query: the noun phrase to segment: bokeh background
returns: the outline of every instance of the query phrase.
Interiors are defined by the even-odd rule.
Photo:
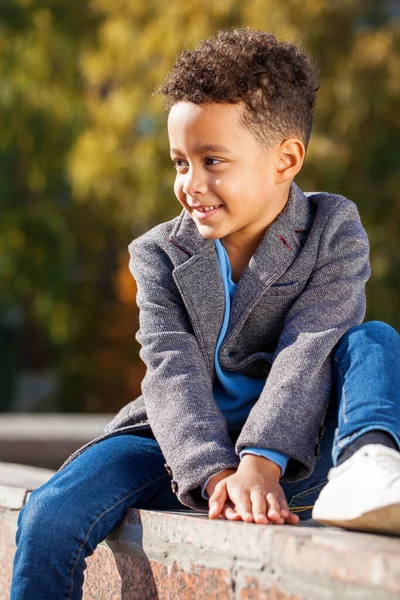
[[[128,242],[159,222],[173,218],[181,211],[172,189],[174,170],[169,157],[165,121],[160,98],[153,94],[177,53],[222,28],[246,25],[271,31],[279,37],[300,43],[316,59],[320,72],[320,89],[313,135],[304,168],[297,181],[304,190],[324,190],[343,194],[357,203],[371,242],[372,277],[368,285],[368,319],[383,319],[400,330],[400,258],[399,247],[400,201],[399,160],[400,136],[399,1],[382,0],[87,0],[0,0],[0,412],[114,412],[140,393],[140,383],[144,373],[134,336],[138,326],[134,281],[128,271]]]

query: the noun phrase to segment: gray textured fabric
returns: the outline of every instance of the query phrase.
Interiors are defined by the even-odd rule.
[[[224,314],[224,290],[214,243],[200,235],[194,222],[186,211],[171,221],[157,226],[130,244],[130,268],[138,287],[137,301],[140,311],[140,328],[136,337],[142,347],[140,355],[147,367],[140,398],[123,408],[106,429],[110,431],[148,419],[177,484],[177,496],[182,503],[193,508],[207,508],[199,487],[213,472],[239,465],[238,453],[246,446],[272,449],[291,456],[282,481],[295,481],[308,477],[314,468],[323,424],[331,392],[331,357],[334,346],[348,329],[361,323],[365,314],[365,284],[370,274],[368,237],[361,224],[355,204],[344,197],[325,193],[304,194],[293,182],[287,205],[270,226],[240,279],[233,302],[228,330],[218,355],[222,368],[266,379],[265,387],[243,426],[235,446],[231,443],[226,422],[213,397],[212,388],[215,377],[214,353]]]

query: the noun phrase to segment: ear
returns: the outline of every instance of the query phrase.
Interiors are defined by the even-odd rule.
[[[296,138],[288,138],[281,143],[278,150],[278,156],[276,172],[276,183],[279,184],[293,179],[300,170],[302,166],[305,154],[305,148],[303,142]]]

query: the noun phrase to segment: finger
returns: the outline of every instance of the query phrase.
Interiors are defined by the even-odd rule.
[[[209,500],[209,518],[213,519],[217,519],[223,509],[226,502],[228,498],[226,487],[224,480],[221,480],[216,486],[212,495]]]
[[[284,517],[281,514],[281,506],[278,494],[271,492],[267,494],[266,499],[268,503],[268,507],[267,516],[270,520],[276,524],[283,524],[285,521]]]
[[[223,511],[222,509],[222,514],[227,520],[236,521],[242,520],[240,514],[237,513],[232,503],[229,502],[224,505]]]
[[[287,503],[286,499],[284,495],[280,495],[282,496],[279,496],[280,510],[281,517],[283,517],[284,518],[286,523],[294,525],[298,523],[300,519],[299,518],[299,517],[292,512],[290,510]]]
[[[268,524],[267,511],[268,508],[266,499],[265,494],[257,490],[251,490],[250,497],[252,505],[252,510],[254,521],[261,524]]]
[[[252,507],[249,492],[239,491],[238,497],[234,499],[236,502],[236,511],[241,517],[243,521],[248,522],[253,522],[253,518]]]
[[[286,499],[286,498],[283,494],[279,496],[278,496],[280,507],[280,513],[284,518],[288,517],[291,511],[289,509]]]
[[[291,512],[290,512],[288,516],[287,518],[286,516],[285,522],[290,525],[296,525],[298,524],[300,520],[298,515]]]

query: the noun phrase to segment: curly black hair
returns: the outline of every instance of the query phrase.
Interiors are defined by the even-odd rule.
[[[267,148],[289,136],[299,137],[307,147],[311,132],[317,90],[316,69],[310,56],[293,44],[277,40],[275,36],[269,33],[245,27],[231,30],[222,30],[215,36],[200,42],[193,51],[185,50],[177,57],[174,65],[156,92],[163,95],[164,107],[168,112],[176,102],[184,101],[196,104],[205,103],[242,103],[245,109],[242,114],[242,120],[263,147]]]

